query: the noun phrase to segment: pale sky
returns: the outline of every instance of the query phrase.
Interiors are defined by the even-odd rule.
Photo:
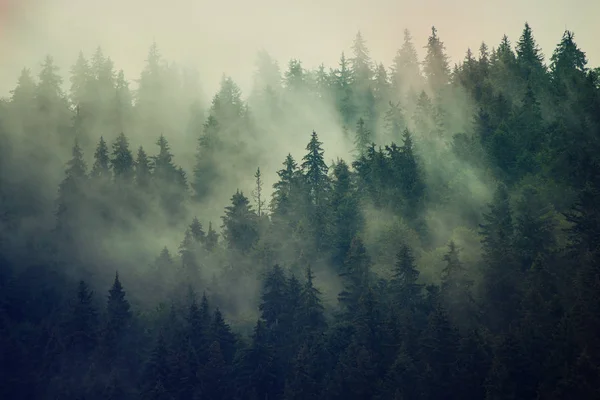
[[[27,66],[38,72],[40,63],[47,52],[54,56],[65,77],[80,49],[89,57],[98,44],[114,59],[117,68],[123,68],[130,82],[138,77],[150,44],[155,39],[165,57],[171,61],[195,64],[199,69],[203,86],[211,97],[223,72],[229,75],[247,92],[251,80],[256,52],[262,47],[283,64],[293,57],[301,59],[306,67],[314,67],[323,62],[328,66],[336,65],[341,51],[349,51],[355,33],[361,29],[374,60],[389,66],[398,47],[402,44],[403,30],[409,28],[421,55],[432,25],[436,27],[453,62],[462,58],[469,46],[475,51],[483,39],[491,47],[497,45],[505,33],[514,44],[518,38],[526,20],[530,23],[536,39],[548,58],[566,28],[575,32],[576,41],[587,54],[591,67],[600,65],[599,27],[600,1],[584,0],[559,1],[555,0],[503,1],[443,0],[311,0],[297,1],[265,0],[224,0],[218,1],[196,0],[0,0],[0,96],[6,95],[15,83],[21,68]]]

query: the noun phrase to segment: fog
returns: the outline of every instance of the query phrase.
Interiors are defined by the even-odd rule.
[[[196,163],[196,146],[214,97],[230,77],[241,90],[241,99],[249,103],[249,115],[240,104],[229,136],[223,135],[227,152],[201,155],[214,163],[218,180],[211,183],[210,192],[201,202],[182,205],[187,223],[197,216],[206,229],[209,223],[220,232],[222,214],[236,190],[242,191],[253,205],[254,171],[262,170],[263,198],[268,203],[282,163],[289,152],[300,165],[311,131],[318,132],[327,166],[342,158],[350,164],[356,157],[354,137],[356,113],[344,127],[333,98],[317,98],[306,88],[281,87],[282,113],[277,116],[261,96],[267,85],[280,86],[279,78],[291,67],[290,60],[300,60],[303,71],[315,71],[324,63],[326,73],[339,67],[341,52],[353,58],[352,43],[359,30],[366,42],[373,69],[381,62],[388,70],[403,41],[404,29],[410,30],[419,61],[423,61],[431,25],[435,25],[449,59],[449,66],[462,61],[467,48],[478,49],[483,39],[492,49],[506,32],[515,44],[525,19],[534,26],[537,43],[544,49],[553,49],[558,39],[556,25],[577,23],[578,44],[585,49],[591,64],[600,57],[594,40],[598,25],[586,22],[600,8],[599,4],[578,7],[544,3],[545,13],[538,13],[541,3],[520,4],[516,13],[508,3],[500,7],[475,3],[330,1],[325,4],[314,1],[285,6],[275,1],[208,3],[184,0],[167,2],[117,1],[2,1],[0,48],[0,93],[9,97],[22,68],[28,67],[35,78],[46,55],[53,55],[65,94],[71,94],[71,72],[80,51],[90,61],[100,45],[103,57],[110,57],[117,72],[122,69],[130,90],[135,93],[147,63],[149,46],[155,44],[168,72],[162,77],[173,86],[166,91],[146,92],[146,104],[136,104],[135,122],[120,127],[126,134],[133,152],[141,145],[149,155],[155,154],[157,137],[163,133],[169,142],[176,165],[182,167],[190,184]],[[432,87],[413,82],[416,95],[422,88],[430,94],[432,107],[442,106],[445,136],[436,136],[437,112],[433,108],[419,111],[418,96],[405,100],[406,93],[392,93],[390,97],[402,99],[405,124],[412,132],[424,182],[433,194],[429,204],[419,211],[420,224],[428,230],[428,246],[406,219],[377,204],[362,204],[365,217],[364,239],[378,273],[388,276],[398,242],[409,243],[416,251],[424,279],[436,283],[442,268],[441,256],[449,239],[466,245],[464,249],[470,266],[477,266],[480,248],[472,245],[478,219],[496,187],[496,179],[485,165],[476,166],[458,157],[452,149],[452,134],[472,135],[475,104],[462,89],[455,89],[451,96],[439,100]],[[183,239],[186,224],[167,224],[168,217],[156,211],[140,222],[126,214],[119,216],[132,227],[124,232],[114,231],[95,242],[82,240],[99,257],[118,261],[121,269],[144,273],[164,245],[174,254]],[[57,184],[64,178],[64,166],[71,153],[71,140],[62,139],[57,143],[20,134],[19,122],[11,132],[16,143],[13,157],[27,157],[29,144],[43,147],[42,177],[32,167],[20,172],[38,185],[40,202],[54,204]],[[108,121],[100,120],[89,124],[86,139],[79,138],[86,164],[91,170],[97,140],[102,135],[110,147],[119,132]],[[254,309],[259,287],[252,277],[240,285],[236,302],[248,312]],[[385,136],[383,116],[387,104],[379,104],[372,138],[378,147],[401,142],[401,137]],[[340,284],[323,258],[319,260],[327,299],[335,299]],[[285,248],[276,256],[264,259],[290,266],[299,261],[297,243]],[[232,260],[206,261],[203,274],[207,280]],[[59,136],[66,128],[59,123],[71,123],[72,116],[63,115],[54,120]],[[90,196],[101,203],[108,202],[101,190],[91,189]],[[96,229],[98,221],[83,219],[86,229]],[[33,220],[21,225],[26,232],[37,225]],[[269,79],[269,68],[274,68],[271,82],[255,80],[260,69],[259,79]],[[446,198],[435,198],[438,189],[447,191]],[[191,104],[198,104],[197,116],[189,113]],[[52,213],[43,213],[48,224],[52,224]],[[270,249],[269,237],[258,243]],[[199,126],[188,130],[195,117]],[[356,100],[360,109],[365,100]]]
[[[338,0],[297,2],[255,1],[0,0],[0,342],[1,398],[337,399],[596,398],[600,350],[597,345],[598,222],[600,106],[599,2],[521,2]]]
[[[467,48],[477,49],[482,40],[493,46],[504,33],[514,39],[520,34],[523,21],[527,21],[535,28],[536,38],[542,49],[552,49],[558,40],[557,30],[575,29],[580,47],[585,48],[591,65],[600,63],[600,50],[595,42],[600,32],[595,16],[600,15],[600,3],[590,0],[577,0],[566,3],[558,0],[520,2],[516,0],[494,3],[465,0],[450,2],[439,0],[416,1],[366,0],[337,0],[284,3],[272,0],[210,2],[189,0],[160,1],[156,0],[107,0],[100,2],[89,0],[0,0],[0,96],[12,88],[21,68],[25,66],[35,67],[46,53],[52,54],[63,71],[74,63],[79,49],[90,54],[99,44],[131,80],[139,76],[149,46],[155,39],[167,60],[196,66],[200,73],[202,86],[207,97],[213,96],[222,73],[232,76],[246,94],[251,88],[253,67],[257,51],[264,48],[283,66],[291,58],[300,58],[307,68],[315,68],[321,63],[334,66],[341,51],[349,49],[354,34],[360,29],[368,41],[373,60],[389,65],[402,40],[402,32],[406,28],[412,32],[421,60],[424,53],[423,47],[432,25],[436,26],[445,42],[448,54],[454,62],[462,58]]]

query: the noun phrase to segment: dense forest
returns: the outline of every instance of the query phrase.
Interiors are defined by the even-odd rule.
[[[600,399],[600,111],[600,69],[591,69],[569,30],[546,60],[527,23],[514,45],[506,36],[494,47],[484,44],[452,66],[436,28],[432,28],[421,60],[408,30],[390,68],[372,60],[361,33],[335,66],[310,69],[294,58],[283,69],[264,51],[258,54],[253,90],[245,97],[232,78],[225,75],[211,102],[201,96],[201,77],[164,59],[155,43],[150,47],[145,67],[134,88],[99,47],[87,57],[82,51],[66,75],[46,56],[37,75],[25,67],[10,95],[0,101],[0,399],[242,399],[246,400],[351,399]]]

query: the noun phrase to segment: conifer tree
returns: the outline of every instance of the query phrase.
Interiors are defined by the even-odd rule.
[[[113,144],[113,148],[111,161],[111,165],[114,172],[115,181],[129,183],[134,178],[134,161],[133,156],[129,148],[129,144],[128,140],[122,132]]]
[[[231,205],[225,208],[225,214],[222,218],[223,224],[223,238],[227,241],[229,248],[238,250],[244,253],[249,251],[258,239],[258,235],[257,216],[249,203],[248,198],[244,196],[243,192],[238,191],[231,197]]]
[[[112,177],[110,166],[110,160],[108,151],[108,147],[102,135],[98,144],[95,151],[94,156],[94,162],[91,173],[91,176],[95,178],[99,178],[106,181]]]
[[[299,313],[299,324],[306,333],[306,335],[322,333],[327,326],[327,324],[324,313],[324,308],[322,304],[320,290],[314,286],[314,275],[311,268],[309,266],[306,270],[306,281],[302,289],[301,296],[301,303]]]
[[[450,313],[463,314],[465,317],[455,319],[460,327],[470,327],[474,321],[478,320],[478,311],[472,295],[473,280],[469,277],[468,272],[459,258],[459,251],[452,240],[448,246],[448,251],[443,258],[446,264],[442,272],[442,278],[441,293],[448,305],[448,309]]]
[[[298,171],[297,164],[291,155],[292,154],[288,154],[283,164],[284,168],[276,172],[280,180],[273,185],[274,190],[270,206],[272,214],[275,216],[286,216],[293,210],[294,195],[295,195],[294,191],[298,185]]]
[[[436,28],[432,26],[431,33],[428,39],[428,43],[426,47],[427,53],[424,62],[424,73],[429,86],[435,95],[439,94],[442,89],[449,83],[450,73],[448,62],[448,58],[445,52],[445,47],[438,37]]]
[[[393,301],[396,307],[408,307],[414,311],[420,304],[422,300],[423,285],[418,283],[417,284],[420,272],[416,269],[415,262],[411,249],[406,244],[402,246],[396,257],[396,262],[394,266],[393,275],[390,285],[392,292]]]
[[[77,295],[72,304],[72,310],[67,322],[67,332],[68,347],[76,353],[83,354],[87,354],[94,349],[97,343],[98,327],[99,320],[97,310],[93,302],[93,293],[84,281],[80,281],[78,286]]]
[[[361,230],[364,223],[359,205],[359,201],[348,165],[342,159],[335,164],[333,171],[332,190],[331,194],[330,211],[332,213],[331,224],[332,260],[334,265],[337,269],[341,270],[350,247],[352,240]]]
[[[160,332],[154,348],[146,365],[144,373],[144,383],[142,391],[145,398],[158,400],[167,398],[168,393],[173,389],[169,387],[171,376],[171,372],[169,365],[167,345],[163,336]]]
[[[287,309],[286,296],[288,289],[288,284],[283,270],[279,265],[275,265],[271,270],[267,272],[263,286],[263,289],[261,297],[261,302],[259,309],[261,312],[261,317],[265,322],[265,327],[268,328],[279,323],[283,319]]]
[[[513,245],[516,251],[516,256],[522,270],[530,270],[539,257],[543,259],[549,256],[556,243],[554,230],[556,225],[553,208],[542,199],[537,189],[531,186],[526,186],[523,190],[521,199],[517,202],[517,206],[516,210],[517,214],[515,226],[516,239]]]
[[[355,313],[358,308],[359,300],[369,287],[370,273],[370,268],[371,260],[361,239],[356,236],[352,242],[346,259],[343,272],[339,274],[344,281],[344,288],[338,296],[338,301],[342,304],[349,315]]]
[[[487,300],[486,306],[492,310],[486,313],[491,325],[495,329],[507,327],[516,307],[515,301],[519,284],[519,269],[514,258],[514,249],[512,245],[513,231],[512,211],[510,205],[510,198],[507,188],[503,185],[499,185],[495,191],[493,203],[488,206],[489,211],[483,214],[484,223],[480,225],[480,231],[482,236],[483,258],[487,265],[486,272],[484,276],[485,293]]]
[[[114,282],[109,292],[106,308],[106,321],[104,333],[104,354],[108,362],[113,362],[117,359],[125,359],[125,338],[131,326],[132,320],[132,316],[129,303],[126,298],[126,294],[120,281],[118,271],[115,275]]]
[[[72,234],[76,222],[82,211],[86,187],[86,165],[83,159],[83,154],[77,140],[72,150],[72,159],[67,163],[67,167],[65,173],[65,178],[59,186],[58,206],[56,214],[57,216],[57,227],[60,232],[68,235]]]
[[[531,26],[527,23],[526,23],[521,36],[516,45],[516,53],[517,63],[520,69],[521,75],[527,85],[528,83],[537,90],[539,89],[544,82],[546,71],[545,65],[543,63],[544,57],[533,36]]]
[[[303,163],[301,164],[301,168],[307,183],[313,205],[317,207],[324,205],[328,189],[328,168],[324,161],[322,146],[322,144],[319,140],[317,134],[313,130],[310,141],[306,148],[307,153],[303,158]]]
[[[135,163],[135,181],[137,186],[143,190],[148,190],[151,180],[150,161],[147,155],[142,146],[140,146],[138,150],[137,157]]]
[[[365,125],[363,118],[359,118],[356,125],[355,146],[355,150],[358,158],[364,156],[366,152],[368,147],[372,144],[372,137],[371,133]]]
[[[90,81],[92,78],[92,73],[89,64],[84,55],[83,52],[79,52],[77,60],[71,70],[71,76],[70,80],[71,84],[70,89],[70,94],[71,102],[76,105],[85,105],[89,103],[90,99]]]
[[[334,71],[332,71],[334,92],[337,107],[342,117],[342,125],[348,127],[353,124],[356,107],[354,103],[353,87],[353,77],[350,65],[343,52],[339,62],[339,67]]]
[[[112,118],[114,127],[116,132],[124,132],[129,130],[133,121],[133,106],[132,101],[133,97],[129,87],[129,84],[125,78],[123,70],[119,70],[116,78],[114,103],[112,108],[113,112]]]
[[[212,227],[212,222],[209,222],[209,226],[207,232],[205,245],[207,250],[211,252],[215,249],[218,244],[218,235],[214,229]]]
[[[421,86],[421,80],[422,78],[416,49],[412,41],[412,37],[409,29],[404,29],[404,41],[402,46],[397,52],[393,60],[391,76],[391,81],[396,100],[403,100],[411,86],[415,90],[419,90]]]
[[[255,180],[255,188],[252,194],[256,203],[257,215],[260,218],[263,214],[263,209],[264,201],[262,197],[262,187],[263,183],[260,168],[258,168],[254,176]]]
[[[384,131],[387,142],[395,142],[400,139],[403,131],[406,127],[406,123],[404,119],[403,113],[399,102],[395,103],[391,102],[388,103],[388,107],[384,115]]]
[[[213,187],[219,175],[215,156],[215,152],[219,152],[220,146],[219,135],[220,125],[216,118],[211,114],[203,126],[203,132],[199,139],[191,185],[194,191],[194,197],[196,201],[201,201],[207,198],[212,192]]]
[[[204,243],[205,241],[206,235],[203,229],[202,225],[197,218],[198,217],[194,217],[191,224],[190,223],[189,229],[192,236],[196,242]]]
[[[217,307],[214,312],[210,327],[210,336],[211,340],[216,341],[219,345],[220,350],[227,365],[231,365],[233,361],[236,351],[237,341],[235,336],[232,331],[230,326],[226,323],[220,310]]]

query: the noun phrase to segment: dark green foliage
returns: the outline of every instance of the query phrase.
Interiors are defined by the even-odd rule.
[[[93,301],[93,292],[90,291],[87,285],[84,281],[80,281],[77,292],[77,296],[72,302],[71,309],[71,313],[67,318],[67,322],[65,328],[65,334],[67,341],[67,346],[75,352],[79,352],[85,354],[94,349],[97,344],[99,329],[99,323],[98,312]]]
[[[360,117],[356,125],[355,146],[355,150],[358,158],[362,157],[365,153],[373,141],[371,135],[371,133],[365,125],[364,119]]]
[[[324,152],[322,149],[322,142],[319,141],[317,134],[313,130],[311,139],[306,148],[307,154],[303,157],[301,167],[313,205],[317,207],[324,205],[329,187],[328,174],[328,168],[324,160]]]
[[[151,180],[150,161],[148,157],[141,145],[138,150],[137,156],[135,164],[135,180],[137,185],[143,190],[148,189]]]
[[[94,163],[91,172],[92,177],[98,178],[106,180],[112,177],[110,169],[110,161],[107,144],[102,136],[94,153]]]
[[[231,198],[231,205],[225,208],[225,214],[222,218],[223,222],[223,237],[227,242],[229,248],[237,250],[243,253],[249,251],[253,246],[258,238],[258,233],[257,216],[249,203],[249,199],[244,196],[243,192],[237,191]]]
[[[126,183],[130,182],[133,178],[134,174],[134,161],[133,156],[129,148],[129,142],[123,133],[120,133],[113,145],[113,149],[111,161],[112,169],[114,173],[115,180]]]
[[[427,52],[424,62],[424,74],[431,89],[434,93],[438,94],[441,89],[442,91],[449,82],[450,72],[447,55],[445,53],[445,47],[437,35],[437,29],[432,27],[426,48]]]
[[[452,67],[435,28],[430,32],[421,76],[417,54],[408,30],[389,74],[385,65],[371,61],[364,36],[356,34],[349,59],[343,54],[335,69],[315,68],[295,58],[287,64],[283,82],[278,64],[263,52],[259,57],[256,85],[247,102],[235,82],[225,75],[209,107],[204,107],[194,74],[165,61],[152,44],[134,98],[124,74],[99,47],[88,60],[81,52],[71,70],[68,96],[53,57],[45,57],[37,80],[24,68],[13,91],[0,102],[0,398],[135,399],[528,399],[599,398],[600,360],[600,209],[600,69],[591,66],[569,30],[564,33],[547,65],[527,23],[514,49],[505,35],[498,45],[471,50]],[[314,130],[299,164],[291,156],[303,148],[284,148],[325,117],[332,123],[321,128],[333,147],[330,159]],[[277,175],[265,168],[281,150],[289,153]],[[268,213],[262,181],[276,180]],[[352,146],[356,134],[354,162],[333,157]],[[156,152],[150,157],[139,145],[158,138]],[[222,213],[222,195],[236,186],[240,187]],[[93,294],[110,287],[105,308]],[[223,215],[222,232],[213,228],[215,210]],[[240,189],[251,190],[254,208]],[[128,281],[125,291],[114,268]],[[56,175],[67,159],[64,177]],[[177,253],[167,250],[181,240]]]

